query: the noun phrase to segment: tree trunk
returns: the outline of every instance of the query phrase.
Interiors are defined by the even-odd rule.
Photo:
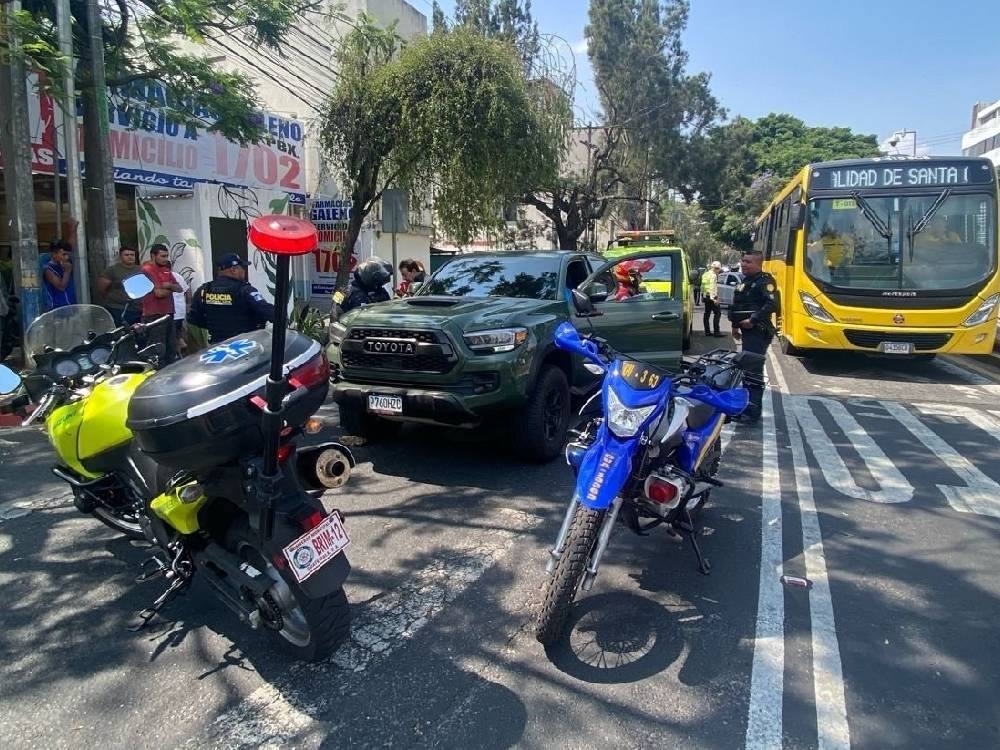
[[[107,91],[104,82],[103,43],[101,33],[99,10],[96,0],[88,0],[88,33],[90,43],[82,47],[80,71],[88,71],[87,85],[84,89],[84,150],[88,253],[89,266],[96,276],[114,260],[120,243],[113,169],[109,140]],[[140,258],[148,248],[139,248]]]
[[[336,282],[336,290],[342,290],[346,288],[351,274],[350,262],[365,218],[368,212],[363,210],[363,203],[355,197],[343,244],[340,251]]]

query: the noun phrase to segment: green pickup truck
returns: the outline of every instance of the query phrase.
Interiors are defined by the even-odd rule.
[[[682,284],[672,284],[673,292],[656,291],[656,285],[634,287],[627,289],[616,283],[616,265],[632,261],[633,268],[646,269],[658,281],[681,278],[683,262],[679,249],[639,252],[609,261],[595,255],[566,251],[480,253],[459,255],[440,268],[412,297],[353,310],[331,326],[328,353],[334,373],[333,398],[338,404],[344,429],[371,438],[390,436],[404,421],[474,429],[487,420],[505,420],[514,450],[528,460],[547,461],[561,453],[571,415],[571,397],[593,391],[599,380],[578,358],[554,347],[554,330],[568,319],[583,331],[594,331],[620,352],[667,369],[675,368],[682,354]],[[601,317],[576,318],[569,291],[577,287],[591,298]]]

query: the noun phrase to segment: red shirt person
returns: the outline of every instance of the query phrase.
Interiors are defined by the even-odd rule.
[[[151,260],[143,265],[142,270],[153,283],[155,289],[142,299],[142,323],[149,323],[167,315],[168,320],[148,330],[148,343],[162,343],[164,347],[164,362],[168,364],[177,358],[177,340],[173,323],[174,303],[173,293],[183,291],[177,283],[170,268],[168,248],[162,244],[154,244],[150,250]]]

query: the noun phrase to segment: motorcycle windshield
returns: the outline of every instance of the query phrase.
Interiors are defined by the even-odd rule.
[[[90,333],[98,335],[115,330],[114,320],[108,311],[97,305],[81,305],[62,306],[44,314],[33,321],[24,336],[25,363],[30,369],[35,366],[34,357],[48,347],[59,350],[68,350],[84,342]]]

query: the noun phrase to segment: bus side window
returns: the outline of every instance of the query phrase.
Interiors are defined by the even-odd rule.
[[[783,260],[785,257],[788,238],[788,214],[790,206],[790,200],[786,199],[776,208],[777,224],[771,250],[770,257]]]

